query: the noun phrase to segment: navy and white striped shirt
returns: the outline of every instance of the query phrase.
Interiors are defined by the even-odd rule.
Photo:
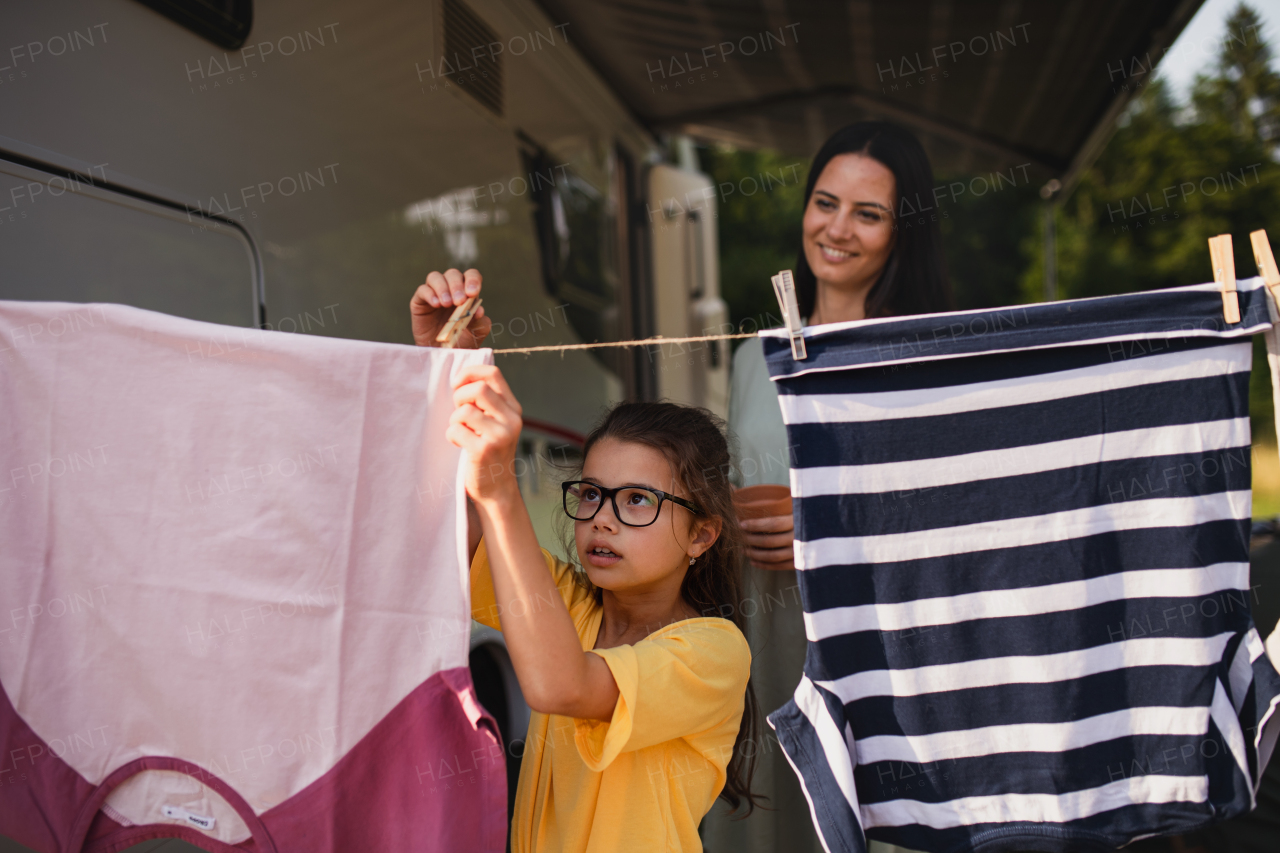
[[[1260,278],[1238,282],[1243,322],[1227,327],[1217,286],[1212,284],[1104,298],[831,325],[805,331],[808,359],[796,363],[783,333],[763,333],[793,452],[796,552],[809,646],[803,678],[792,701],[768,717],[809,798],[816,826],[828,851],[864,851],[866,837],[923,851],[1112,850],[1137,838],[1187,830],[1248,811],[1276,734],[1271,718],[1280,698],[1280,683],[1250,617],[1248,544],[1251,510],[1251,446],[1248,406],[1252,335],[1272,327]]]

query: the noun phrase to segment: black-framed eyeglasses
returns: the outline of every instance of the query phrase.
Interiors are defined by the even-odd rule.
[[[635,527],[649,526],[657,520],[663,501],[670,501],[700,515],[702,511],[691,502],[663,491],[645,487],[627,486],[610,489],[585,481],[567,481],[562,483],[564,511],[573,519],[583,521],[593,519],[607,499],[611,502],[615,516],[624,525]]]

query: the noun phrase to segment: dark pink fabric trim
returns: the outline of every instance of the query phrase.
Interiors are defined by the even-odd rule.
[[[18,715],[5,691],[0,688],[0,833],[40,853],[60,853],[66,834],[76,817],[79,805],[93,794],[94,787],[49,750],[48,746]]]
[[[235,809],[250,831],[255,846],[251,848],[259,853],[278,853],[270,835],[250,806],[238,793],[223,781],[194,763],[179,758],[153,756],[136,759],[114,770],[82,805],[76,820],[72,827],[66,847],[67,853],[75,853],[104,850],[101,844],[86,848],[85,841],[93,819],[110,792],[127,779],[145,770],[168,770],[181,772],[197,778],[220,795]],[[135,829],[168,830],[175,827],[165,824],[145,824]],[[234,851],[236,848],[214,841],[217,845],[227,851]],[[207,841],[215,840],[204,836]]]
[[[437,673],[417,687],[330,770],[298,794],[257,817],[231,786],[191,762],[171,757],[143,757],[117,769],[99,787],[92,786],[53,754],[18,716],[4,691],[0,689],[0,743],[6,755],[20,749],[34,755],[24,783],[3,784],[8,776],[0,775],[0,832],[42,853],[89,853],[112,853],[151,838],[180,838],[218,853],[346,853],[353,850],[393,853],[455,853],[463,850],[502,853],[506,842],[506,761],[496,723],[477,703],[467,667]],[[165,823],[122,827],[98,811],[111,790],[127,778],[144,769],[168,769],[191,774],[221,794],[242,816],[254,837],[238,845],[228,846],[190,828]]]
[[[495,721],[477,704],[468,668],[443,671],[420,685],[331,770],[301,793],[261,815],[282,849],[305,851],[386,851],[390,853],[460,853],[464,851],[505,851],[506,838],[506,783],[505,754]],[[467,714],[468,703],[479,715]]]
[[[194,829],[178,825],[156,824],[124,827],[99,812],[92,823],[86,848],[97,853],[118,853],[146,840],[178,838],[211,853],[241,853],[253,847],[253,841],[246,842],[250,847],[230,846]],[[95,840],[99,835],[102,840]]]

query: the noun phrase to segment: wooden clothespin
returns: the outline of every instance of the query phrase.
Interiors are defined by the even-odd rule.
[[[1235,324],[1241,322],[1236,284],[1232,238],[1230,234],[1222,234],[1208,239],[1215,281],[1221,286],[1222,292],[1224,318],[1227,324]]]
[[[1265,229],[1260,229],[1250,233],[1251,243],[1255,260],[1259,274],[1275,299],[1278,308],[1280,305],[1280,273],[1273,255]]]
[[[792,270],[783,270],[771,279],[789,336],[794,361],[805,360],[808,356],[802,328]]]
[[[464,332],[483,301],[477,297],[471,297],[456,307],[454,312],[438,334],[436,340],[442,343],[444,348],[454,348],[462,332]]]

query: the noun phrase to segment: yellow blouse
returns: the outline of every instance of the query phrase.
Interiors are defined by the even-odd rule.
[[[543,555],[572,618],[584,649],[605,659],[621,692],[610,722],[584,720],[532,712],[524,750],[511,831],[512,853],[612,853],[703,850],[696,828],[723,788],[743,710],[751,657],[745,637],[729,619],[710,617],[687,619],[658,630],[636,644],[594,650],[604,610],[572,577],[573,568],[544,550]],[[496,604],[485,546],[482,541],[471,566],[472,616],[478,621],[499,631],[501,608]]]

